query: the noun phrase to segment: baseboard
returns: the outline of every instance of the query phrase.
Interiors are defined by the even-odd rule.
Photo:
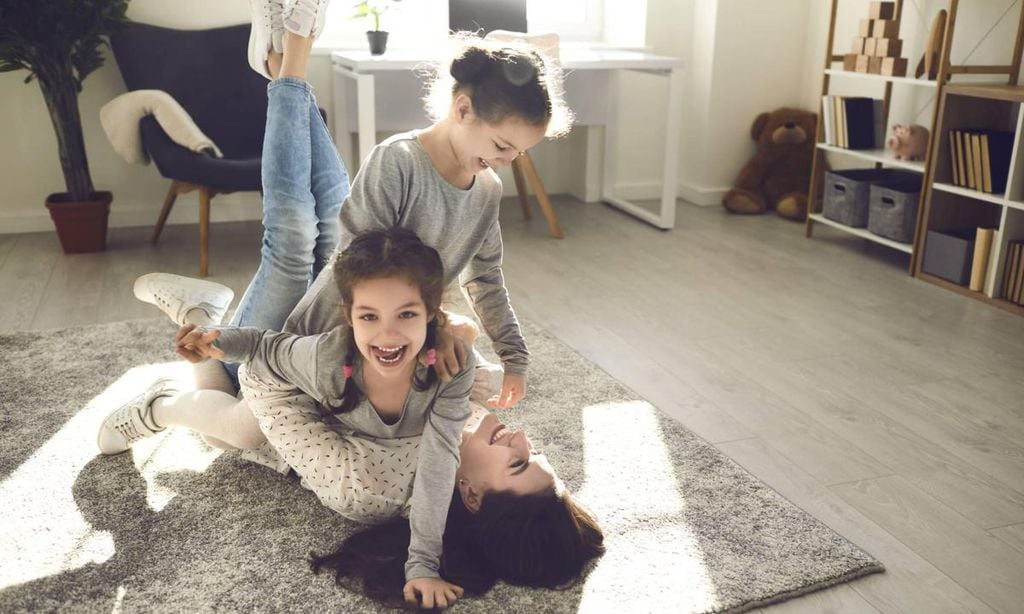
[[[722,198],[730,187],[708,188],[691,184],[680,182],[678,189],[678,197],[698,206],[716,206],[721,204]],[[636,183],[619,183],[615,189],[615,193],[618,197],[629,200],[644,200],[661,199],[661,182],[638,182]]]
[[[216,196],[211,203],[211,222],[258,221],[262,220],[262,210],[259,194],[254,192],[227,194]],[[108,221],[108,228],[147,226],[154,226],[160,210],[153,207],[152,203],[143,204],[139,202],[131,203],[119,202],[116,193]],[[0,234],[16,234],[54,231],[54,226],[45,207],[41,205],[36,213],[5,214],[0,211]],[[193,193],[179,196],[167,221],[167,225],[186,224],[196,224],[198,219],[198,197]]]

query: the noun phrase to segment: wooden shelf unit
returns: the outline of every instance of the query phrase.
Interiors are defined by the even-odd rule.
[[[914,273],[917,277],[963,295],[981,300],[1020,315],[1024,315],[1024,307],[1002,298],[1001,280],[1009,241],[1024,240],[1024,127],[1024,86],[985,84],[950,84],[945,87],[939,102],[937,132],[941,138],[934,139],[927,175],[933,179],[922,194],[919,247],[922,257],[918,259]],[[992,245],[994,268],[988,271],[986,286],[991,286],[991,295],[985,294],[931,275],[922,270],[923,256],[927,250],[927,230],[956,230],[969,232],[981,226],[998,228],[998,238]],[[948,131],[954,129],[1006,129],[1015,133],[1005,193],[991,194],[952,184]]]
[[[817,135],[808,194],[808,213],[805,230],[806,237],[812,237],[814,224],[824,224],[911,254],[908,273],[912,275],[918,271],[920,247],[923,240],[922,224],[924,207],[919,205],[912,244],[897,243],[873,236],[864,229],[845,226],[826,219],[821,215],[822,203],[819,194],[822,187],[826,153],[838,154],[872,162],[877,169],[885,166],[907,169],[921,174],[921,199],[923,204],[926,192],[931,185],[931,173],[934,167],[930,160],[936,149],[936,127],[942,95],[952,75],[971,74],[1006,75],[1010,84],[1015,84],[1020,69],[1022,44],[1024,44],[1024,5],[1019,15],[1017,33],[1012,62],[1006,65],[951,65],[950,56],[960,0],[949,0],[943,42],[940,52],[938,74],[935,80],[888,76],[854,72],[833,68],[833,64],[843,62],[843,55],[835,53],[835,35],[838,0],[832,0],[819,107]],[[934,89],[936,98],[929,126],[929,141],[924,162],[910,162],[894,160],[885,149],[867,150],[851,150],[825,144],[824,116],[820,99],[830,94],[830,84],[833,77],[884,83],[883,106],[884,124],[890,126],[889,111],[891,107],[893,85]],[[905,0],[895,0],[895,21],[901,22]],[[907,61],[914,63],[918,58],[910,57]],[[1022,193],[1017,200],[1024,201]]]

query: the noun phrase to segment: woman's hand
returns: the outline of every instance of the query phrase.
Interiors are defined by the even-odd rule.
[[[406,602],[413,606],[417,605],[425,609],[445,608],[451,605],[463,595],[463,588],[445,581],[439,578],[422,577],[407,581],[403,592]]]
[[[224,352],[214,346],[213,342],[221,335],[219,330],[208,330],[189,324],[181,327],[175,336],[174,343],[176,353],[192,363],[197,363],[209,358],[221,359],[225,356]]]
[[[497,409],[507,409],[513,406],[525,397],[527,379],[525,375],[515,374],[506,372],[503,377],[501,391],[496,395],[487,400],[487,404],[491,407]]]

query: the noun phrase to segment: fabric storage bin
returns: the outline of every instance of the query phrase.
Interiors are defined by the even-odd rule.
[[[825,217],[851,227],[864,227],[868,224],[870,189],[871,184],[885,184],[907,180],[907,171],[886,168],[878,169],[873,168],[825,172],[825,181],[823,205],[823,213]]]
[[[941,232],[931,230],[927,232],[922,271],[960,285],[966,286],[969,282],[973,261],[974,246],[976,231],[957,231]]]
[[[875,184],[870,187],[868,223],[868,230],[877,235],[904,243],[912,243],[918,208],[921,181],[919,175],[915,175],[906,181],[890,184]]]

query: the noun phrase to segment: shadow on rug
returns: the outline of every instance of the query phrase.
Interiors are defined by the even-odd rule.
[[[96,427],[109,410],[143,389],[160,372],[190,372],[169,350],[173,326],[163,320],[146,320],[45,332],[0,335],[0,598],[0,611],[378,611],[379,605],[310,573],[304,558],[309,551],[326,551],[356,526],[321,506],[311,493],[263,467],[210,448],[189,432],[170,429],[116,458],[96,455]],[[578,498],[597,514],[605,530],[608,550],[579,585],[562,592],[500,586],[482,598],[461,600],[451,612],[577,612],[629,610],[635,612],[741,612],[883,570],[880,563],[755,479],[732,461],[538,327],[525,326],[533,357],[528,400],[502,417],[510,426],[525,428]]]

